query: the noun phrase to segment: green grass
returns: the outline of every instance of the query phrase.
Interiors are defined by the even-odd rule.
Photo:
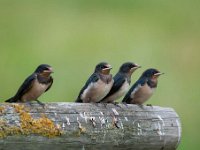
[[[93,71],[96,64],[101,61],[108,61],[113,67],[112,74],[115,74],[122,63],[128,61],[132,61],[142,65],[142,69],[138,70],[132,77],[132,83],[136,80],[144,70],[150,67],[154,67],[166,73],[160,78],[157,91],[149,101],[150,104],[174,108],[180,116],[183,128],[182,135],[182,140],[178,150],[195,150],[199,148],[199,143],[200,135],[197,130],[200,125],[200,121],[198,116],[199,112],[200,103],[199,99],[200,95],[199,86],[200,80],[199,76],[200,72],[199,68],[200,62],[200,46],[199,42],[200,36],[200,22],[199,18],[200,12],[200,2],[196,0],[187,1],[179,0],[174,1],[170,0],[166,1],[162,0],[100,0],[59,0],[55,1],[23,0],[14,1],[10,0],[0,0],[0,68],[1,72],[0,85],[0,98],[2,102],[14,94],[25,78],[34,71],[37,66],[42,63],[47,63],[53,66],[55,72],[53,75],[55,81],[51,90],[43,95],[40,99],[42,101],[74,101],[83,85],[88,77]]]

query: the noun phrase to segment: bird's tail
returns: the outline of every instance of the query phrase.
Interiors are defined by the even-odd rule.
[[[11,103],[18,102],[16,101],[18,100],[13,97],[10,98],[4,101],[7,102]]]

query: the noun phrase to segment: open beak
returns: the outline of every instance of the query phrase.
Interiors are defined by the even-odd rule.
[[[107,65],[106,68],[102,69],[102,73],[106,75],[108,75],[109,74],[111,69],[112,69],[111,65]]]
[[[103,71],[107,70],[111,70],[112,68],[112,66],[111,65],[107,65],[107,68],[102,69]]]

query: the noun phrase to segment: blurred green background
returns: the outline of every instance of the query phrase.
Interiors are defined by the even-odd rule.
[[[200,126],[199,112],[200,106],[200,92],[199,88],[200,78],[200,61],[199,57],[200,53],[200,1],[196,0],[192,0],[188,1],[184,0],[31,0],[0,0],[0,68],[1,72],[0,85],[0,98],[2,102],[14,94],[25,78],[32,73],[39,64],[43,63],[47,63],[53,66],[55,72],[53,76],[55,80],[54,84],[51,90],[43,95],[39,100],[46,101],[73,101],[77,96],[80,89],[93,71],[96,64],[101,61],[108,61],[113,67],[112,74],[115,74],[121,64],[127,61],[132,61],[144,66],[136,72],[132,77],[132,83],[136,80],[145,69],[153,66],[166,74],[159,78],[159,85],[156,92],[149,102],[154,105],[174,108],[181,117],[182,125],[182,139],[178,150],[197,150],[200,146],[200,134],[198,129]]]

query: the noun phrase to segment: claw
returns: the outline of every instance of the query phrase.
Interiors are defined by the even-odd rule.
[[[142,104],[138,104],[136,105],[142,109],[144,109],[144,105]]]
[[[45,108],[45,104],[39,101],[40,100],[35,100],[36,102],[44,108]]]
[[[113,102],[111,103],[117,107],[122,108],[122,107],[118,105],[120,103],[118,102]]]
[[[124,104],[128,109],[128,104],[124,102],[121,103]]]

